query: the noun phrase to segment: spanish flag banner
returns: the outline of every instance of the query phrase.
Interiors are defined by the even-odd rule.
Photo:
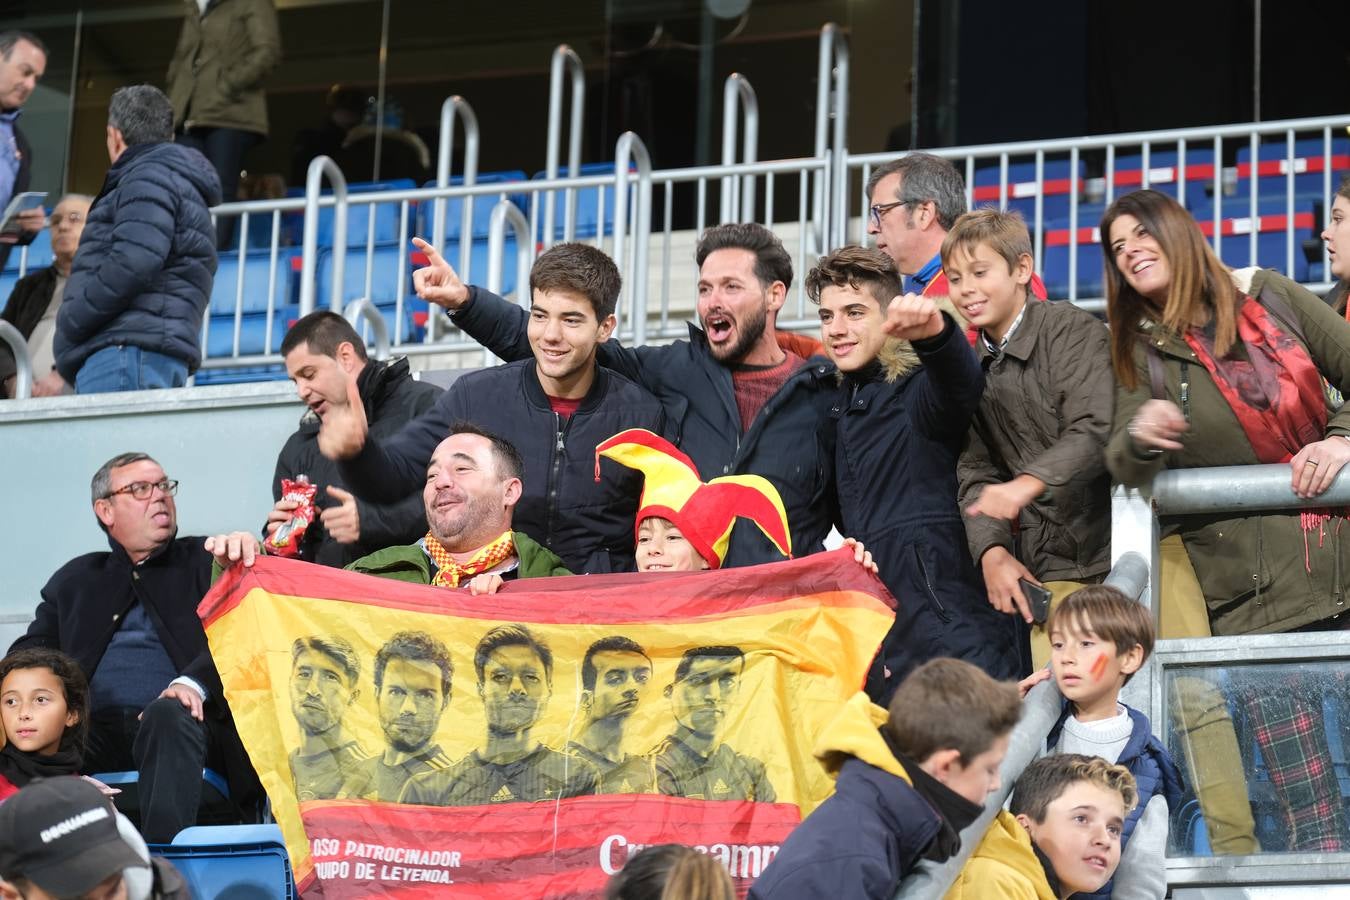
[[[891,597],[846,549],[748,569],[521,580],[492,596],[414,585],[269,557],[226,571],[199,608],[236,723],[284,835],[304,898],[590,897],[644,845],[686,843],[720,859],[743,892],[776,854],[781,841],[833,788],[809,750],[842,703],[858,690],[893,616]]]

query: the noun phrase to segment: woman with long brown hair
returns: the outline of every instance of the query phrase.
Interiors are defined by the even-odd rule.
[[[1270,270],[1228,270],[1205,240],[1196,222],[1173,198],[1148,189],[1122,196],[1108,209],[1101,223],[1113,365],[1119,387],[1107,465],[1118,482],[1147,487],[1161,469],[1287,463],[1295,495],[1310,499],[1324,492],[1350,457],[1350,408],[1331,409],[1322,379],[1343,392],[1350,384],[1350,324],[1301,286]],[[1345,630],[1350,624],[1345,605],[1350,572],[1350,533],[1338,511],[1294,510],[1242,515],[1227,513],[1185,516],[1167,525],[1179,533],[1202,592],[1213,635]],[[1330,764],[1322,721],[1322,688],[1305,678],[1274,691],[1270,678],[1239,691],[1252,715],[1265,764],[1286,809],[1291,849],[1329,851],[1350,847],[1339,789]]]

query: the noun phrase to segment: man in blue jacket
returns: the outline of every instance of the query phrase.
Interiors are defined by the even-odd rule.
[[[166,95],[151,85],[134,85],[115,90],[109,106],[107,145],[112,164],[103,186],[91,207],[58,317],[54,348],[57,370],[80,394],[182,386],[200,363],[199,338],[217,264],[215,233],[208,208],[220,202],[220,182],[210,163],[199,152],[173,144],[173,111]]]
[[[650,391],[661,403],[679,446],[694,462],[702,479],[749,473],[766,477],[782,496],[791,532],[791,546],[803,554],[819,551],[830,528],[833,507],[834,429],[829,413],[837,386],[834,365],[816,353],[820,345],[777,330],[774,323],[792,282],[792,260],[777,237],[760,224],[721,224],[703,233],[695,254],[699,267],[698,312],[703,328],[690,325],[689,340],[661,346],[622,347],[615,339],[601,343],[596,354],[600,365],[614,370]],[[463,284],[450,266],[429,245],[417,241],[432,263],[414,274],[418,296],[451,311],[453,323],[504,359],[522,359],[530,355],[529,313],[478,288]],[[783,559],[781,553],[757,527],[741,523],[734,530],[723,566],[751,565]]]
[[[515,510],[514,527],[559,556],[571,572],[600,573],[634,570],[634,518],[641,486],[641,474],[606,459],[596,471],[595,447],[614,434],[635,427],[663,433],[665,417],[658,401],[623,375],[597,364],[597,349],[612,333],[621,283],[617,266],[602,250],[580,243],[563,243],[540,255],[530,273],[531,306],[528,312],[482,290],[478,293],[521,313],[525,320],[525,353],[516,362],[463,375],[425,412],[390,437],[369,429],[359,402],[326,411],[318,437],[319,451],[340,462],[341,477],[359,499],[386,504],[425,483],[428,459],[456,422],[467,421],[503,437],[518,449],[524,460],[523,493]],[[426,243],[418,243],[436,261],[441,258]]]

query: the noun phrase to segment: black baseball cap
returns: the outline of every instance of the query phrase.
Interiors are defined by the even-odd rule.
[[[117,872],[130,867],[147,867],[146,861],[121,837],[112,804],[97,787],[79,776],[65,776],[34,781],[0,804],[0,876],[21,876],[48,893],[64,897],[86,893]]]

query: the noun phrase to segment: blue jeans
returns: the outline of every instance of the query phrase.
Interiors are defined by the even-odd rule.
[[[188,373],[186,361],[170,356],[127,345],[105,347],[89,356],[77,374],[75,385],[77,394],[101,393],[179,387],[185,386]]]

